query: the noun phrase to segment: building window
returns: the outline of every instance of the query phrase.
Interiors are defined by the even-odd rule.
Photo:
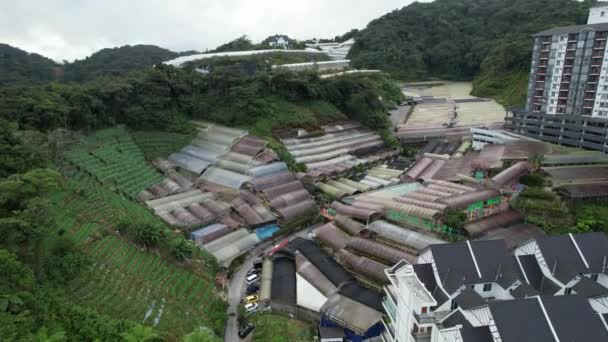
[[[492,283],[486,283],[488,284],[484,284],[483,289],[484,292],[491,291],[492,289]]]
[[[564,292],[565,295],[570,295],[572,292],[572,288],[568,287],[567,287]]]
[[[601,11],[600,16],[603,17],[605,16],[605,11]]]
[[[453,300],[451,306],[451,310],[454,310],[458,308],[458,304]]]
[[[598,281],[599,275],[597,274],[592,274],[590,277],[590,279],[596,282]]]

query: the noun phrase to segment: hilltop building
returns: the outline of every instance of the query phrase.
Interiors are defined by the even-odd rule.
[[[513,110],[513,117],[507,117],[507,127],[520,134],[546,141],[577,147],[608,151],[607,131],[608,125],[608,55],[607,51],[608,27],[608,3],[600,3],[590,11],[587,25],[559,27],[543,31],[534,35],[534,42],[526,105],[523,110]]]

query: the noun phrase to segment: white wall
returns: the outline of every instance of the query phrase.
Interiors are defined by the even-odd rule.
[[[306,280],[303,277],[296,273],[296,285],[297,301],[297,305],[316,312],[320,311],[323,304],[327,301],[327,297],[326,297]]]
[[[547,114],[556,114],[557,110],[557,106],[559,99],[559,89],[561,85],[561,81],[565,59],[568,41],[568,34],[559,36],[558,42],[553,42],[551,46],[551,50],[556,50],[555,63],[553,66],[553,70],[548,70],[552,65],[548,65],[546,78],[549,83],[549,93],[547,97]],[[551,77],[549,79],[549,73],[552,73]]]
[[[606,6],[601,6],[595,7],[590,9],[590,12],[588,18],[588,24],[604,23],[608,22],[608,5],[604,5]]]

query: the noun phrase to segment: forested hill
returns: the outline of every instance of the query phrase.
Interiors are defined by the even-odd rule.
[[[408,80],[420,80],[434,78],[457,80],[474,80],[474,94],[493,97],[506,105],[521,105],[525,98],[527,76],[529,69],[532,39],[531,34],[551,27],[586,23],[588,9],[596,1],[555,0],[436,0],[431,3],[414,3],[371,22],[368,27],[357,34],[357,40],[349,55],[355,66],[382,69],[401,79]]]
[[[20,49],[4,44],[0,43],[0,86],[25,81],[33,82],[42,81],[48,81],[56,79],[60,74],[61,66],[56,63],[52,60],[34,53],[29,53]]]
[[[82,60],[77,60],[71,63],[58,64],[52,60],[34,53],[29,53],[18,48],[0,43],[0,85],[7,85],[25,83],[35,83],[51,81],[75,81],[80,82],[92,80],[103,75],[113,75],[122,74],[149,69],[156,64],[181,56],[199,53],[195,51],[188,51],[179,53],[152,45],[128,45],[116,48],[109,48],[103,49]]]
[[[152,45],[128,45],[116,48],[109,48],[103,49],[82,60],[78,60],[65,66],[65,79],[73,81],[86,81],[91,80],[102,74],[116,74],[143,70],[149,68],[154,65],[179,56],[197,52],[187,52],[182,54]]]

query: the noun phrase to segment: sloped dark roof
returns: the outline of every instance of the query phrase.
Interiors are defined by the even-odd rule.
[[[553,295],[561,288],[551,280],[545,277],[534,255],[523,255],[521,256],[517,256],[525,274],[525,275],[529,281],[531,286],[542,295]]]
[[[543,36],[560,35],[577,33],[588,30],[589,31],[608,31],[608,23],[600,23],[596,24],[578,25],[570,26],[558,27],[539,32],[533,35],[534,37]]]
[[[548,265],[549,269],[553,271],[555,277],[563,283],[567,283],[580,273],[603,273],[608,272],[608,239],[604,233],[587,233],[585,234],[578,234],[573,236],[581,252],[589,265],[589,270],[585,265],[569,235],[551,236],[546,236],[536,240],[543,256]]]
[[[494,340],[492,336],[488,326],[482,326],[479,327],[464,328],[460,330],[461,337],[463,342],[493,342]]]
[[[292,258],[280,256],[274,258],[272,272],[271,298],[273,301],[295,305],[296,303],[296,285],[295,266],[295,262]]]
[[[478,240],[476,241],[460,242],[449,244],[433,245],[430,247],[441,281],[442,279],[444,289],[449,293],[453,293],[463,285],[496,282],[506,288],[519,278],[519,275],[514,260],[506,247],[505,242],[501,240]],[[467,243],[470,243],[481,277],[479,275]]]
[[[312,241],[298,237],[290,242],[290,244],[293,248],[298,250],[333,284],[337,287],[343,284],[354,281],[354,278],[330,256],[321,249]]]
[[[529,284],[525,282],[522,282],[519,286],[510,292],[511,295],[515,298],[524,298],[539,295],[539,292],[533,287]]]
[[[608,295],[608,288],[605,287],[594,281],[589,278],[583,276],[572,288],[578,295],[584,296],[588,298],[602,297]]]
[[[559,192],[567,197],[572,198],[589,198],[608,197],[608,185],[607,181],[602,183],[596,183],[574,184],[563,185],[563,186],[556,188]]]
[[[462,313],[460,310],[456,310],[451,314],[449,315],[441,322],[444,328],[449,328],[453,327],[457,325],[462,325],[464,329],[465,328],[472,328],[472,325]]]
[[[498,301],[490,303],[490,310],[498,331],[503,341],[534,342],[555,340],[542,308],[544,306],[547,315],[560,341],[606,341],[608,337],[608,332],[585,297],[575,295],[565,296],[537,297],[504,301]]]
[[[379,293],[369,289],[363,286],[356,282],[352,282],[343,286],[339,291],[339,293],[351,299],[367,306],[376,310],[380,312],[384,312],[384,309],[382,305],[382,295]]]
[[[605,233],[599,232],[592,232],[594,233],[577,234],[573,236],[582,252],[590,267],[589,268],[590,273],[608,273],[608,237]]]
[[[476,291],[469,287],[466,287],[462,292],[453,299],[458,305],[460,307],[467,310],[470,309],[482,306],[486,304],[486,302]]]
[[[444,303],[449,299],[447,295],[438,287],[436,282],[432,266],[429,262],[428,264],[414,264],[413,269],[417,276],[419,280],[423,283],[425,287],[433,296],[437,303],[436,307],[440,306]]]

